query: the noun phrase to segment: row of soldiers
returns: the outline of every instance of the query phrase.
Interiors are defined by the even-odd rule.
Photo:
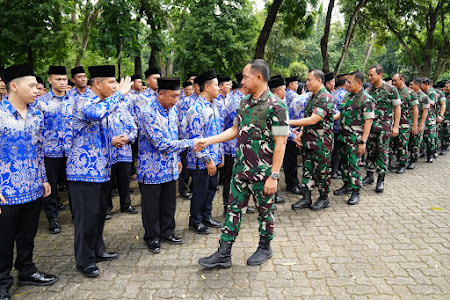
[[[260,59],[248,64],[237,77],[237,89],[232,93],[231,78],[219,76],[212,70],[190,77],[180,92],[180,79],[161,78],[157,69],[150,69],[145,74],[148,88],[142,92],[142,80],[137,76],[128,77],[117,83],[114,66],[95,66],[89,68],[91,85],[89,89],[85,70],[80,66],[70,70],[75,87],[67,92],[67,72],[64,66],[50,66],[48,79],[52,89],[38,98],[37,82],[31,69],[24,65],[8,68],[2,76],[10,93],[1,103],[0,108],[5,120],[2,124],[2,162],[5,170],[1,187],[3,210],[10,205],[33,204],[33,231],[26,239],[34,238],[40,200],[41,195],[52,233],[61,232],[57,217],[57,185],[65,176],[68,180],[71,209],[73,214],[75,231],[74,245],[77,267],[87,278],[100,275],[96,262],[118,258],[118,254],[106,251],[102,236],[113,180],[119,188],[121,212],[136,213],[129,200],[129,186],[133,157],[133,140],[138,145],[136,174],[142,198],[142,218],[145,231],[144,240],[151,252],[160,253],[160,241],[181,245],[183,239],[174,236],[176,183],[180,173],[179,190],[183,197],[191,199],[189,228],[199,234],[209,234],[209,228],[223,228],[219,252],[199,263],[206,267],[231,266],[229,252],[239,230],[240,221],[247,208],[249,195],[253,194],[259,216],[261,241],[257,250],[247,263],[257,265],[271,257],[270,241],[273,237],[273,211],[282,159],[288,191],[304,196],[291,207],[296,210],[308,207],[317,211],[331,205],[328,199],[332,152],[336,150],[340,159],[344,186],[334,193],[338,195],[353,193],[347,204],[358,204],[361,185],[373,183],[373,170],[378,170],[377,192],[382,192],[389,161],[389,144],[408,124],[413,138],[412,162],[417,161],[422,132],[432,123],[438,101],[428,80],[419,78],[414,81],[413,92],[404,86],[404,77],[397,73],[398,89],[384,82],[382,66],[374,66],[369,69],[370,86],[363,90],[364,74],[358,71],[338,78],[335,94],[343,99],[337,103],[327,89],[333,90],[333,78],[319,70],[309,72],[306,83],[307,94],[297,94],[298,78],[274,76],[269,81],[267,63]],[[217,189],[218,168],[223,168],[225,223],[212,219],[212,201]],[[48,284],[57,278],[34,269],[19,269],[19,283]],[[8,280],[5,286],[9,289],[13,247],[9,241],[25,238],[20,235],[14,236],[15,228],[10,233],[2,251]],[[301,187],[297,178],[298,145],[303,155],[303,173]],[[361,164],[367,146],[367,177],[362,179]],[[311,194],[315,184],[319,189],[320,197],[313,204]],[[444,99],[439,115],[447,118]],[[426,146],[436,140],[430,136],[426,140]],[[191,194],[188,190],[189,176],[192,180]],[[25,265],[33,264],[28,256]],[[16,222],[7,226],[22,226]],[[404,144],[402,136],[398,145]]]

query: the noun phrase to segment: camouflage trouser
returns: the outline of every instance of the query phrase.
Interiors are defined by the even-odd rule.
[[[442,124],[442,128],[441,135],[442,146],[446,147],[449,145],[450,141],[450,121],[446,120],[444,120]]]
[[[375,172],[375,167],[378,174],[386,174],[388,170],[389,156],[389,152],[390,132],[382,131],[380,132],[370,132],[369,137],[367,143],[367,160],[366,165],[367,171]]]
[[[247,209],[250,196],[252,195],[258,212],[259,229],[260,237],[271,240],[274,236],[274,216],[273,211],[274,195],[267,195],[263,193],[265,181],[252,183],[250,182],[242,181],[235,177],[233,177],[230,184],[230,193],[228,203],[228,211],[226,215],[222,231],[221,239],[229,243],[233,243],[239,233],[242,218]]]
[[[339,158],[341,163],[342,177],[344,183],[349,183],[352,189],[359,189],[363,186],[361,185],[362,179],[362,175],[361,171],[362,159],[358,152],[358,146],[353,142],[343,142],[339,140],[338,141],[337,145]]]
[[[411,157],[413,161],[418,161],[420,153],[420,149],[423,141],[423,133],[418,133],[415,135],[411,135],[412,144]]]
[[[398,140],[397,147],[399,162],[400,165],[406,165],[408,158],[408,146],[411,133],[410,128],[399,128],[399,133],[397,137]],[[393,145],[393,143],[390,144]]]
[[[329,192],[330,180],[331,159],[332,149],[323,148],[319,150],[303,149],[303,172],[302,183],[303,187],[311,191],[312,191],[313,187],[313,179],[321,195],[328,195]]]
[[[437,139],[436,132],[436,124],[432,124],[430,125],[426,125],[425,128],[424,134],[424,138],[423,140],[426,147],[426,149],[427,153],[432,152],[434,152],[436,149],[436,143]]]

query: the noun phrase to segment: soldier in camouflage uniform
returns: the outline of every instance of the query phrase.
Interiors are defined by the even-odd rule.
[[[341,102],[341,111],[336,115],[340,120],[340,133],[337,142],[338,153],[342,168],[342,177],[344,184],[341,188],[335,191],[333,195],[344,195],[350,193],[352,194],[346,204],[355,205],[360,201],[359,191],[362,186],[361,159],[365,151],[367,139],[368,139],[374,116],[375,105],[371,96],[363,89],[364,75],[361,71],[357,71],[348,75],[347,80],[347,90],[349,91]]]
[[[430,107],[430,100],[428,96],[422,91],[420,87],[422,82],[421,78],[417,78],[412,81],[410,85],[416,94],[419,102],[418,117],[419,121],[417,135],[413,133],[412,138],[412,145],[411,156],[410,161],[407,168],[410,169],[415,169],[415,163],[419,158],[420,150],[423,140],[423,135],[428,114]]]
[[[384,178],[388,170],[389,158],[389,148],[390,136],[394,137],[398,135],[401,110],[400,106],[401,102],[397,88],[383,81],[382,79],[384,71],[383,67],[379,65],[374,65],[369,68],[368,77],[371,84],[366,90],[374,100],[376,106],[375,113],[375,117],[372,125],[372,129],[367,144],[367,152],[368,152],[366,165],[367,171],[367,176],[363,180],[363,185],[372,184],[374,181],[373,172],[377,169],[378,177],[375,191],[379,193],[384,191]]]
[[[430,100],[430,107],[427,118],[425,131],[423,140],[426,148],[427,154],[427,162],[432,164],[433,160],[433,155],[436,150],[437,135],[436,131],[437,125],[437,107],[438,95],[434,89],[430,85],[431,81],[427,78],[423,78],[421,85],[421,90],[426,93]]]
[[[442,135],[442,142],[441,155],[445,155],[447,151],[448,146],[450,142],[450,80],[445,83],[444,91],[446,98],[446,110],[444,115],[444,119],[442,125],[443,134]]]
[[[418,129],[417,127],[418,123],[418,106],[419,102],[416,93],[410,88],[406,86],[404,75],[399,73],[393,75],[392,80],[394,85],[398,90],[402,102],[400,123],[397,147],[397,154],[399,165],[396,173],[401,174],[405,173],[408,156],[408,147],[411,133],[416,136]]]
[[[231,266],[231,247],[239,232],[241,221],[246,210],[251,194],[255,202],[258,213],[260,240],[258,249],[246,262],[250,265],[259,265],[273,256],[270,242],[274,236],[274,218],[273,211],[274,195],[276,191],[289,128],[287,110],[285,104],[269,91],[267,84],[269,77],[268,62],[258,59],[251,62],[244,68],[242,84],[247,90],[250,95],[242,99],[236,114],[232,127],[219,135],[203,140],[205,146],[238,138],[235,161],[232,173],[231,190],[228,203],[228,209],[223,227],[218,251],[208,257],[199,259],[199,264],[207,268]]]
[[[306,83],[308,90],[314,93],[305,108],[305,116],[303,119],[290,121],[290,126],[301,126],[299,137],[302,141],[303,153],[303,173],[302,182],[304,190],[304,195],[302,199],[292,205],[292,210],[297,210],[309,207],[313,210],[319,210],[331,206],[328,197],[330,183],[331,155],[333,148],[333,123],[334,109],[333,100],[331,95],[323,84],[324,78],[323,72],[319,70],[312,70],[307,77]],[[314,184],[313,179],[318,187],[320,195],[318,200],[312,205],[311,192]]]
[[[438,96],[438,100],[437,103],[438,104],[440,108],[440,112],[437,116],[437,139],[438,137],[437,145],[438,147],[438,143],[440,143],[441,153],[444,146],[443,136],[444,132],[443,128],[444,128],[445,113],[446,113],[447,105],[446,96],[443,91],[437,88],[432,87],[436,92]],[[438,154],[435,151],[434,156],[436,158]]]

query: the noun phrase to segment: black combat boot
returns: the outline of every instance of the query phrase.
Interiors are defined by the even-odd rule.
[[[404,174],[406,169],[405,166],[405,164],[400,164],[396,172],[398,174]]]
[[[359,203],[360,201],[359,189],[353,189],[352,192],[350,199],[347,202],[348,205],[355,205]]]
[[[299,210],[305,208],[309,208],[311,205],[312,204],[311,193],[312,192],[307,189],[304,189],[304,193],[303,198],[299,201],[293,204],[292,205],[292,209],[295,210]]]
[[[318,200],[311,205],[310,209],[316,211],[318,211],[331,206],[327,195],[321,194]]]
[[[208,257],[200,258],[198,262],[200,265],[206,268],[213,268],[217,267],[222,268],[228,268],[232,266],[231,255],[231,253],[232,243],[228,243],[221,239],[220,238],[219,245],[220,245],[218,249],[215,253]]]
[[[333,194],[336,195],[343,195],[350,194],[352,192],[352,188],[350,187],[350,183],[344,183],[344,185],[340,188],[339,189],[334,191]]]
[[[369,185],[374,183],[374,179],[373,172],[371,171],[367,171],[367,176],[362,180],[362,184],[363,186],[365,185]]]
[[[407,167],[407,169],[414,169],[415,167],[415,162],[417,161],[411,158]]]
[[[427,152],[427,163],[433,163],[433,153],[431,152]]]
[[[262,264],[273,256],[273,254],[272,250],[270,246],[270,240],[260,237],[259,245],[255,253],[250,256],[247,261],[247,264],[251,266],[257,266]]]
[[[384,181],[385,175],[383,174],[378,174],[377,182],[376,186],[376,190],[374,190],[378,193],[382,193],[384,190]]]

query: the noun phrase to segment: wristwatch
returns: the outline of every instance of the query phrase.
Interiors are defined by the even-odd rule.
[[[366,141],[362,140],[361,141],[360,139],[359,144],[363,145],[361,144],[366,144]]]
[[[270,176],[272,179],[277,180],[279,179],[279,174],[274,172],[272,172]]]

